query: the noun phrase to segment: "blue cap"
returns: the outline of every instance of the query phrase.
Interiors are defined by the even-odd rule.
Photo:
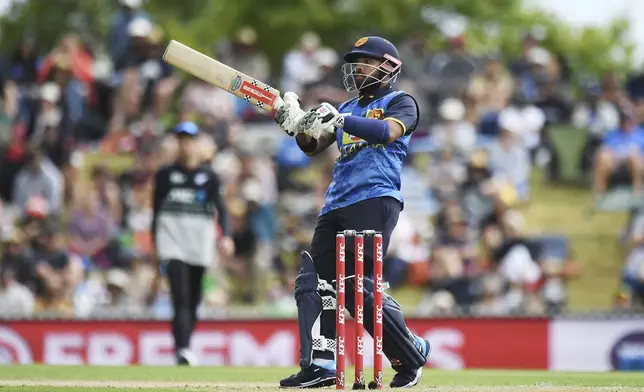
[[[194,122],[188,121],[187,121],[179,123],[174,129],[174,132],[179,135],[182,134],[186,134],[192,136],[194,136],[198,134],[199,128]]]
[[[369,36],[367,37],[362,37],[355,42],[350,51],[345,54],[344,57],[345,62],[350,63],[356,62],[357,58],[362,57],[371,57],[381,59],[386,58],[386,55],[390,56],[400,61],[400,56],[395,46],[389,40],[376,36]]]
[[[583,88],[586,93],[590,95],[601,95],[602,91],[602,90],[601,86],[597,83],[593,81],[594,82],[589,82],[584,84]]]

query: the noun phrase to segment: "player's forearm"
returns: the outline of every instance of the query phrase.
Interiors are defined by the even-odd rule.
[[[230,222],[228,210],[226,202],[219,192],[218,189],[214,200],[215,206],[217,210],[217,216],[218,222],[222,230],[224,236],[230,236],[231,234]]]
[[[343,130],[349,134],[360,138],[371,144],[388,144],[390,137],[390,131],[388,123],[386,121],[355,116],[348,116],[344,118],[344,123]]]
[[[308,135],[301,133],[296,135],[296,141],[301,150],[308,156],[312,157],[317,155],[324,151],[331,143],[326,135],[323,136],[319,139],[315,139]]]

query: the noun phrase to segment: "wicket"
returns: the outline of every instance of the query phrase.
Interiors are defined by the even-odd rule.
[[[373,379],[369,384],[369,389],[381,389],[383,385],[383,366],[382,362],[383,336],[383,294],[384,290],[383,267],[383,243],[382,234],[373,230],[356,231],[352,230],[346,230],[336,234],[336,273],[337,295],[336,324],[336,359],[337,363],[336,384],[336,390],[345,390],[345,369],[346,365],[345,350],[345,312],[346,308],[345,283],[346,237],[353,237],[355,241],[355,307],[354,311],[355,327],[355,345],[354,349],[355,375],[353,389],[365,389],[364,368],[364,237],[373,237],[374,241],[373,252],[374,268],[373,272],[374,280],[374,312],[373,317],[374,329],[374,372]]]

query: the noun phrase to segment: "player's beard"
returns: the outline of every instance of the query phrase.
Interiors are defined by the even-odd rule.
[[[381,87],[381,82],[371,84],[364,87],[360,88],[363,84],[368,84],[376,79],[381,80],[386,76],[382,71],[378,70],[373,70],[372,72],[367,74],[363,73],[355,74],[354,78],[356,85],[359,89],[359,91],[363,92],[368,92],[376,90]]]

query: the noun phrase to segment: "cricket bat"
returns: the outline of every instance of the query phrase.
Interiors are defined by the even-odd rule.
[[[284,103],[278,90],[265,84],[218,61],[175,40],[171,40],[168,45],[163,55],[163,60],[169,64],[243,99],[261,109],[268,111],[277,110]]]

